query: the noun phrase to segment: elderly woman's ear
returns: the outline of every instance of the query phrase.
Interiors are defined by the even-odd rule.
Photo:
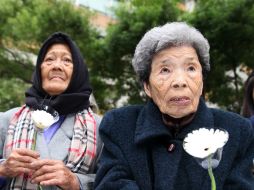
[[[151,98],[151,96],[149,84],[148,82],[144,82],[143,85],[144,90],[147,96]]]

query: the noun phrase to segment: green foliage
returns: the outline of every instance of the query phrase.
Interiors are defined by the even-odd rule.
[[[210,54],[211,56],[211,72],[208,77],[207,82],[207,94],[209,100],[229,110],[240,112],[242,99],[242,81],[237,70],[240,66],[253,67],[254,53],[254,35],[253,37],[254,29],[254,1],[246,0],[199,0],[195,10],[189,20],[196,27],[208,38],[211,48]],[[225,74],[230,73],[232,74]]]
[[[15,107],[22,106],[20,105],[24,104],[24,93],[28,86],[27,84],[24,84],[24,82],[14,78],[12,79],[1,79],[0,82],[0,88],[1,86],[0,94],[0,112],[5,111],[8,109]]]
[[[5,21],[5,25],[3,25],[5,37],[8,39],[8,43],[12,42],[13,45],[18,48],[36,53],[40,44],[51,34],[57,31],[61,31],[69,34],[76,40],[82,51],[86,52],[90,52],[90,45],[92,37],[97,33],[92,30],[88,20],[89,16],[89,12],[84,9],[78,9],[73,6],[70,1],[48,0],[47,1],[43,0],[26,1],[22,0],[16,1],[9,1],[7,0],[6,4],[15,7],[16,3],[23,5],[15,10],[11,16],[10,13]]]
[[[100,36],[96,30],[89,23],[90,12],[82,8],[76,8],[71,0],[0,0],[0,77],[1,111],[21,104],[24,97],[24,90],[31,82],[33,66],[31,58],[35,56],[25,52],[37,54],[39,48],[43,41],[52,33],[56,31],[62,31],[70,34],[77,43],[87,62],[93,87],[93,92],[99,107],[102,112],[115,107],[119,105],[119,101],[127,97],[127,101],[121,104],[128,104],[139,103],[145,100],[142,88],[138,83],[131,65],[131,60],[137,44],[148,29],[173,21],[185,21],[195,26],[208,38],[211,48],[211,72],[206,81],[206,96],[208,100],[226,109],[239,112],[242,99],[242,82],[238,70],[239,66],[253,68],[254,52],[254,0],[198,0],[194,11],[189,13],[181,11],[179,4],[180,0],[133,0],[129,1],[119,0],[119,6],[114,9],[117,23],[109,27],[105,37]]]
[[[243,80],[240,76],[239,72],[239,68],[244,66],[253,67],[252,61],[254,57],[254,9],[253,7],[254,1],[250,0],[197,0],[194,12],[187,12],[183,13],[179,9],[178,3],[183,1],[170,1],[160,0],[156,1],[148,0],[134,0],[130,1],[124,1],[115,11],[117,17],[118,23],[110,27],[105,40],[102,40],[100,48],[94,56],[100,76],[113,80],[113,84],[104,84],[111,89],[106,88],[104,92],[110,96],[110,104],[105,98],[100,100],[103,107],[108,109],[117,105],[117,101],[126,94],[129,98],[128,104],[141,102],[144,98],[140,87],[137,83],[131,65],[131,59],[134,53],[135,47],[146,31],[155,26],[164,24],[171,21],[185,21],[197,27],[208,39],[211,47],[210,56],[211,54],[211,72],[208,77],[206,83],[206,95],[207,99],[225,109],[237,112],[240,112],[243,92],[242,86]]]
[[[139,103],[144,100],[144,96],[142,94],[141,88],[137,82],[136,78],[131,65],[131,59],[137,44],[147,30],[148,30],[155,26],[165,24],[163,23],[177,20],[180,11],[176,6],[175,1],[161,1],[163,0],[155,1],[142,1],[137,0],[133,1],[129,1],[126,3],[120,4],[115,11],[118,24],[110,26],[107,32],[107,36],[101,40],[99,48],[95,53],[93,59],[98,71],[98,74],[104,79],[108,79],[103,83],[110,88],[104,88],[102,93],[104,96],[101,100],[99,96],[99,101],[102,107],[106,110],[117,106],[118,101],[125,96],[129,97],[128,104]],[[110,98],[110,102],[105,96],[105,94]]]
[[[0,74],[1,78],[17,78],[21,80],[26,83],[31,83],[31,74],[33,71],[34,66],[33,66],[31,58],[32,55],[28,53],[22,52],[16,50],[12,50],[4,48],[3,48],[1,49],[0,50]],[[0,88],[1,90],[1,85]]]

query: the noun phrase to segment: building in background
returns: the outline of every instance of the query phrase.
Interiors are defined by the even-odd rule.
[[[196,2],[194,1],[196,0],[183,0],[182,2],[178,3],[179,10],[180,9],[184,11],[192,12],[194,10]]]
[[[114,15],[112,9],[114,7],[117,5],[117,1],[113,0],[76,0],[75,2],[76,6],[82,7],[90,10],[90,11],[95,14],[91,17],[91,24],[95,27],[96,27],[99,32],[100,32],[102,36],[105,36],[106,34],[106,29],[108,26],[108,25],[116,23],[116,18],[115,20]]]

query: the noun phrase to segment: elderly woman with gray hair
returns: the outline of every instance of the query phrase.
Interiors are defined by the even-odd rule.
[[[252,162],[254,155],[254,134],[253,129],[247,120],[237,114],[206,107],[205,101],[202,97],[203,87],[203,81],[210,69],[209,56],[209,43],[199,31],[185,23],[179,22],[173,22],[160,27],[155,27],[146,33],[137,46],[132,63],[146,94],[149,98],[148,102],[144,105],[129,106],[113,110],[106,113],[100,127],[100,135],[104,143],[104,148],[100,161],[100,167],[96,175],[95,190],[117,190],[121,189],[128,190],[167,190],[207,190],[216,185],[217,190],[254,190],[254,179],[251,173]]]

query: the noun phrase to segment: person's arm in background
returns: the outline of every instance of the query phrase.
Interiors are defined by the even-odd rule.
[[[246,124],[242,126],[245,128],[241,130],[240,144],[239,149],[239,153],[236,159],[233,164],[234,167],[232,168],[231,172],[226,180],[225,187],[224,185],[223,190],[233,190],[231,189],[240,190],[253,190],[254,186],[254,176],[252,172],[254,155],[254,128],[249,125],[251,124],[245,123]]]
[[[6,135],[8,124],[9,119],[6,118],[6,114],[3,112],[1,112],[0,115],[0,169],[1,167],[1,166],[6,159],[3,158],[3,149]],[[0,189],[2,189],[5,185],[6,181],[6,177],[5,177],[0,174]]]
[[[3,163],[3,162],[7,159],[3,158],[3,151],[6,135],[9,123],[9,122],[11,115],[18,109],[14,109],[6,112],[1,112],[0,115],[0,169]],[[5,185],[6,181],[6,177],[4,177],[1,173],[0,176],[0,190]]]
[[[1,112],[0,115],[0,159],[3,159],[3,149],[6,135],[8,123],[8,120],[3,112]]]
[[[1,174],[0,174],[0,189],[2,189],[5,185],[6,184],[6,178],[2,176],[1,176]],[[0,159],[0,168],[2,163],[5,161],[5,159]],[[1,132],[1,129],[0,132]],[[1,172],[0,172],[1,173]]]
[[[104,190],[108,189],[113,190],[117,190],[121,189],[128,190],[137,190],[139,189],[131,174],[128,164],[119,146],[115,143],[113,139],[110,135],[110,130],[114,123],[115,119],[111,113],[105,115],[100,126],[100,135],[104,145],[102,153],[100,160],[99,168],[96,175],[95,186],[94,185],[95,190]]]

